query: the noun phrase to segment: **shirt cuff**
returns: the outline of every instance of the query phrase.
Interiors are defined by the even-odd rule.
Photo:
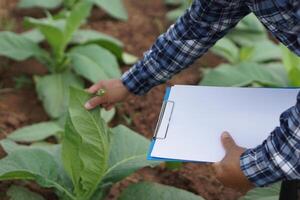
[[[241,169],[250,182],[252,182],[255,186],[260,187],[266,186],[278,181],[282,180],[283,175],[281,171],[281,170],[274,166],[268,153],[265,148],[266,142],[263,143],[263,144],[253,149],[248,149],[241,155],[240,160],[240,165]],[[271,156],[272,157],[276,155]]]

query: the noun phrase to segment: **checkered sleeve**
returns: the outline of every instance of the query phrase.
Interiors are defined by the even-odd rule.
[[[245,16],[250,12],[248,8],[242,0],[228,1],[230,0],[194,0],[194,1],[190,8],[186,11],[184,15],[178,19],[176,23],[171,26],[166,33],[160,35],[150,50],[145,53],[143,58],[130,69],[122,75],[121,79],[124,84],[132,93],[141,95],[144,94],[154,86],[162,83],[171,78],[172,76],[188,66],[195,60],[205,53],[216,41],[221,38]]]
[[[300,94],[299,92],[296,105],[284,112],[280,117],[280,127],[277,127],[262,144],[252,149],[247,149],[241,156],[240,161],[241,169],[251,182],[258,186],[265,186],[280,180],[291,180],[300,179]]]

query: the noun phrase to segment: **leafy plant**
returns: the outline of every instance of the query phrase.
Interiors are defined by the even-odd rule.
[[[45,9],[54,9],[63,6],[64,8],[63,13],[67,10],[72,8],[76,3],[81,2],[90,2],[103,9],[104,10],[113,17],[120,20],[126,20],[128,19],[128,15],[123,5],[122,0],[112,0],[108,1],[104,0],[42,0],[44,1],[36,0],[21,0],[18,5],[19,8],[28,8],[37,7]]]
[[[267,187],[261,188],[257,188],[253,189],[250,191],[244,196],[239,199],[242,200],[278,200],[279,198],[281,182],[279,182]]]
[[[138,169],[147,166],[152,166],[158,163],[146,161],[146,152],[150,142],[146,139],[123,126],[119,126],[110,130],[104,121],[101,117],[100,109],[98,108],[88,112],[84,107],[84,102],[91,96],[83,91],[73,88],[70,92],[71,97],[68,112],[68,117],[63,134],[62,144],[39,144],[27,146],[18,144],[8,139],[1,141],[1,145],[8,155],[0,160],[0,180],[10,180],[14,179],[25,180],[35,180],[41,187],[54,188],[58,195],[62,199],[102,199],[113,183],[121,180]]]
[[[71,11],[63,16],[58,17],[54,17],[50,15],[46,18],[40,19],[30,18],[26,18],[26,23],[37,29],[21,34],[17,34],[10,32],[0,32],[0,55],[8,57],[17,61],[21,61],[33,57],[46,66],[48,70],[51,74],[43,76],[35,76],[34,79],[38,96],[42,100],[44,108],[51,118],[56,119],[63,117],[66,113],[68,101],[68,90],[69,86],[83,88],[83,81],[81,76],[93,82],[96,82],[102,79],[117,78],[121,76],[116,56],[121,59],[122,57],[122,43],[114,38],[98,32],[86,30],[78,30],[81,25],[89,15],[91,8],[91,3],[83,1],[74,5]],[[45,39],[50,47],[50,51],[41,48],[38,43]]]
[[[191,4],[192,2],[192,0],[164,0],[165,4],[171,6],[173,6],[178,7],[173,10],[169,11],[166,16],[168,20],[173,21],[174,21],[184,13]]]
[[[147,200],[165,200],[169,199],[176,200],[203,200],[203,198],[192,193],[184,190],[169,186],[165,186],[160,184],[147,182],[144,182],[140,183],[134,184],[128,187],[121,195],[118,199],[119,200],[142,200],[140,199]]]

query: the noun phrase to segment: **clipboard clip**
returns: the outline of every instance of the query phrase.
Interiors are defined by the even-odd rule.
[[[153,139],[160,139],[162,140],[166,138],[172,116],[175,104],[175,102],[173,101],[165,100],[162,105],[157,123],[153,137]]]

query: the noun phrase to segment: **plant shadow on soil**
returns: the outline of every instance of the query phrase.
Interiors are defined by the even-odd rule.
[[[161,0],[125,0],[125,5],[129,14],[129,18],[128,22],[120,22],[107,17],[104,12],[98,9],[94,9],[88,23],[87,28],[98,30],[116,37],[125,43],[125,50],[140,57],[151,45],[168,24],[165,19],[166,8]],[[31,76],[35,74],[43,74],[47,73],[43,66],[32,60],[18,63],[10,61],[4,58],[0,58],[0,83],[1,81],[0,94],[0,139],[5,138],[7,134],[20,127],[49,119],[46,114],[32,87],[17,90],[13,89],[14,85],[13,77],[20,75],[26,75]],[[112,187],[106,199],[111,200],[116,199],[122,190],[129,185],[141,181],[153,181],[185,189],[199,195],[209,200],[220,200],[218,199],[231,200],[238,199],[240,194],[230,189],[223,187],[216,179],[210,165],[190,163],[186,163],[180,170],[170,171],[161,166],[154,168],[145,168],[140,170]],[[159,113],[166,86],[177,84],[184,84],[197,85],[201,77],[200,66],[215,66],[222,61],[209,53],[192,66],[174,77],[167,83],[156,87],[143,97],[131,96],[117,108],[117,114],[112,123],[114,125],[121,123],[126,125],[150,139],[152,136]],[[15,29],[18,32],[23,31],[21,19],[25,16],[41,17],[44,13],[35,9],[30,9],[25,11],[21,11],[16,8],[17,0],[1,0],[0,17],[5,14],[17,21]],[[50,189],[45,189],[39,188],[35,183],[25,183],[30,189],[41,194],[47,199],[58,199]],[[6,189],[12,184],[24,184],[23,182],[17,181],[0,183],[0,199],[8,199],[4,197]],[[121,70],[126,71],[130,66],[123,66]],[[5,156],[4,152],[0,149],[0,156]],[[1,88],[12,88],[7,90],[1,90]]]

